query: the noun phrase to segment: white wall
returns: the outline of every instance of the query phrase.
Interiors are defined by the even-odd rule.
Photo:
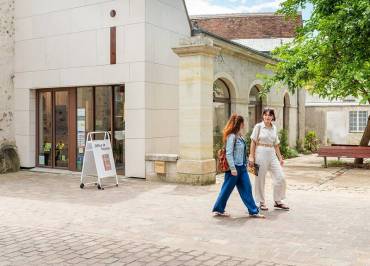
[[[145,22],[144,29],[145,43],[140,49],[144,49],[145,53],[145,62],[141,63],[139,67],[144,75],[144,79],[138,82],[131,82],[131,89],[127,89],[126,112],[126,126],[134,129],[127,132],[126,139],[126,154],[131,154],[126,159],[126,176],[145,177],[145,154],[150,153],[178,153],[178,77],[179,69],[177,56],[173,53],[172,48],[178,45],[180,39],[186,36],[190,36],[190,29],[184,5],[182,0],[145,0]],[[146,121],[139,124],[138,121]]]
[[[237,39],[233,40],[233,41],[243,45],[254,49],[260,51],[271,51],[280,46],[287,43],[291,42],[294,38],[261,38],[257,39]]]
[[[31,167],[35,165],[35,89],[46,88],[112,84],[125,84],[126,92],[125,116],[126,122],[126,176],[145,177],[145,154],[149,152],[159,152],[168,153],[177,151],[177,112],[178,60],[171,48],[177,45],[181,36],[190,36],[190,29],[182,0],[41,0],[16,0],[15,84],[17,100],[15,104],[16,124],[15,134],[18,145],[24,152],[21,158],[22,166]],[[117,26],[117,65],[110,65],[110,26]],[[117,13],[115,18],[110,18],[110,12],[114,8]],[[167,123],[173,119],[175,123]]]
[[[15,11],[16,22],[15,65],[15,92],[16,96],[15,111],[16,126],[15,131],[16,140],[20,149],[24,152],[21,157],[22,166],[31,167],[35,165],[35,93],[34,89],[44,88],[78,86],[112,84],[127,84],[127,90],[130,90],[133,83],[145,80],[145,73],[142,66],[145,59],[145,0],[71,0],[67,1],[51,0],[17,0]],[[117,26],[117,65],[110,65],[110,26]],[[117,13],[115,18],[110,18],[110,12],[114,8]],[[126,100],[130,103],[130,96]],[[130,130],[130,123],[126,130]],[[132,130],[137,130],[134,126]]]

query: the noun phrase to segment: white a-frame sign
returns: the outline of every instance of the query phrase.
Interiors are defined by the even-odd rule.
[[[97,182],[93,184],[97,185],[98,189],[104,189],[102,185],[101,179],[108,177],[116,177],[116,186],[118,186],[118,179],[115,166],[112,149],[110,136],[109,132],[89,132],[87,135],[81,177],[80,189],[85,187],[84,180],[87,176],[93,176],[97,177]],[[104,140],[96,140],[92,137],[97,134],[104,135]]]

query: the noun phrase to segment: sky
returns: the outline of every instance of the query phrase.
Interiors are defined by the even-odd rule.
[[[220,14],[227,13],[239,13],[272,12],[276,11],[279,7],[280,3],[285,0],[185,0],[190,15]],[[303,16],[303,20],[308,20],[313,8],[309,7],[302,11]]]

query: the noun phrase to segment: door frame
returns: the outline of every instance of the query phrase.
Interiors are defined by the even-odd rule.
[[[75,87],[53,88],[36,89],[36,110],[35,114],[36,120],[36,136],[35,134],[36,142],[35,162],[36,167],[55,169],[59,169],[77,171],[77,88],[92,87],[93,89],[93,126],[95,131],[95,87],[106,86],[110,87],[112,97],[110,102],[111,116],[110,114],[111,134],[111,138],[112,148],[116,143],[114,138],[115,124],[114,117],[115,113],[114,102],[114,87],[119,86],[124,88],[125,98],[126,101],[126,88],[125,84],[112,84],[108,85],[81,86]],[[68,135],[69,133],[68,142],[68,168],[55,167],[55,96],[56,91],[68,91]],[[52,149],[51,153],[52,161],[52,167],[39,164],[39,141],[40,117],[39,119],[40,103],[39,98],[41,92],[51,92],[52,110]],[[126,166],[126,157],[124,154],[124,163]]]
[[[68,170],[75,171],[76,169],[76,153],[77,139],[75,138],[76,134],[76,126],[77,121],[76,112],[77,112],[76,105],[77,105],[76,88],[74,87],[69,87],[65,88],[58,88],[40,89],[36,90],[36,137],[35,135],[36,141],[35,164],[37,167]],[[56,138],[55,129],[55,92],[59,91],[68,91],[68,123],[68,166],[67,168],[55,166],[55,136]],[[45,92],[51,92],[52,120],[52,147],[51,152],[52,166],[39,165],[39,149],[40,141],[39,137],[40,131],[40,119],[39,115],[40,109],[40,93]]]

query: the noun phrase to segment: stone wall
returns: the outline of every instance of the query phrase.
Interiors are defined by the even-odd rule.
[[[15,0],[0,0],[0,144],[6,140],[14,141],[13,120],[13,103],[14,91],[13,80],[14,40],[15,31],[14,22],[14,8]]]
[[[338,105],[326,106],[306,106],[306,131],[314,130],[319,138],[322,144],[353,144],[358,145],[364,132],[350,132],[349,127],[349,111],[367,111],[370,115],[370,105],[347,105],[343,104]]]

